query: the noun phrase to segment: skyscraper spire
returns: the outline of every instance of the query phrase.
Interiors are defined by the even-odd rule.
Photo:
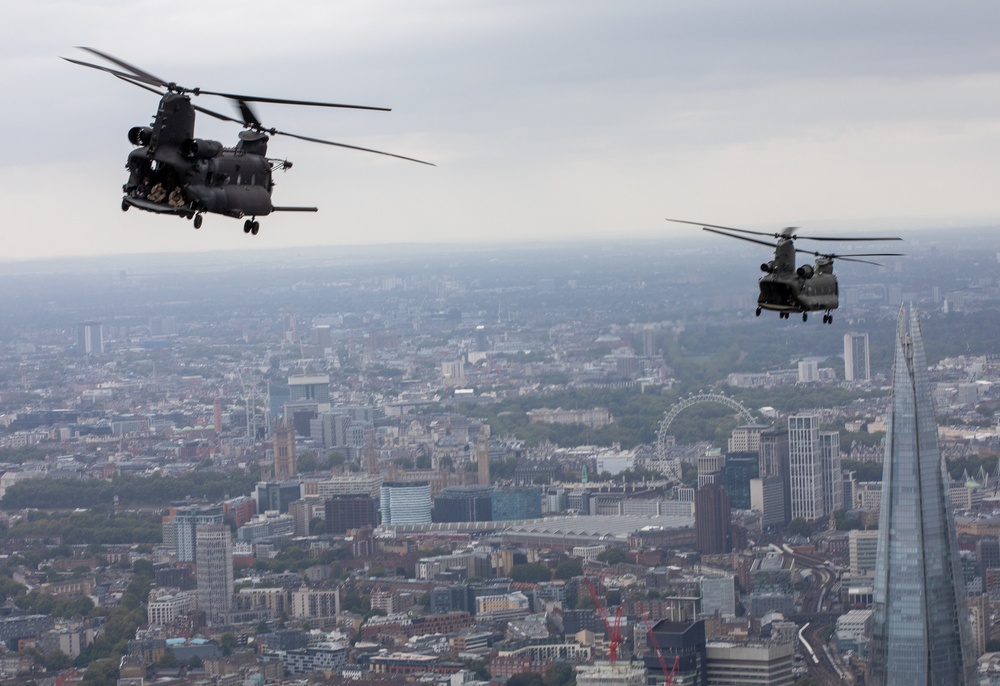
[[[977,685],[976,664],[954,523],[951,513],[948,478],[940,452],[927,373],[927,365],[917,312],[912,306],[903,308],[898,316],[893,387],[886,440],[873,607],[874,623],[870,662],[871,684],[878,686]]]

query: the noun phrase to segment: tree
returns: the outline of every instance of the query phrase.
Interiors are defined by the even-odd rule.
[[[570,559],[559,563],[555,571],[555,578],[563,580],[568,580],[583,575],[583,567],[581,559]]]
[[[543,681],[545,686],[576,686],[575,672],[573,666],[565,663],[555,663],[548,667],[544,674]]]
[[[611,565],[627,562],[629,559],[625,551],[620,548],[610,548],[597,555],[596,559]]]
[[[516,565],[511,569],[510,576],[513,581],[531,583],[537,583],[551,580],[552,574],[546,565],[539,563],[527,563],[529,564]]]
[[[802,518],[795,518],[788,524],[788,532],[792,534],[807,537],[811,536],[813,532],[812,525],[806,520]]]

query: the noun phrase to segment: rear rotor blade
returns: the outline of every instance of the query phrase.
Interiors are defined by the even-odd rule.
[[[797,235],[794,237],[808,240],[825,241],[854,242],[852,241],[896,241],[903,239],[899,237],[848,237],[850,236],[832,237],[809,236],[803,235]]]

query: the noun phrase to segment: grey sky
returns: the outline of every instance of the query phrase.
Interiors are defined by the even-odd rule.
[[[995,223],[1000,215],[996,184],[1000,163],[1000,6],[993,2],[837,2],[705,0],[599,2],[588,0],[268,2],[246,1],[101,2],[35,0],[5,10],[0,72],[6,101],[0,120],[5,135],[0,177],[5,209],[3,258],[354,243],[519,241],[611,237],[669,237],[685,228],[666,225],[665,215],[759,229],[798,225],[846,232]],[[58,55],[90,59],[73,45],[94,46],[184,85],[239,92],[393,107],[391,114],[260,106],[266,125],[433,161],[438,168],[279,138],[271,143],[269,154],[293,160],[295,169],[277,177],[276,204],[318,204],[320,214],[266,216],[256,239],[242,235],[239,222],[209,215],[198,233],[189,222],[118,209],[129,127],[150,122],[157,98],[106,75],[57,60]],[[238,128],[200,118],[197,134],[233,144]],[[225,111],[228,103],[203,97],[204,105]]]

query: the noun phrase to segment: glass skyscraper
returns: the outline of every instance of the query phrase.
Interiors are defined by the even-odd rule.
[[[929,385],[926,360],[917,311],[911,306],[900,311],[896,336],[893,388],[886,439],[873,606],[873,634],[870,657],[870,683],[876,686],[972,685],[978,683],[973,643],[967,613],[965,588],[959,560],[957,538],[951,513],[948,480],[940,451]]]

